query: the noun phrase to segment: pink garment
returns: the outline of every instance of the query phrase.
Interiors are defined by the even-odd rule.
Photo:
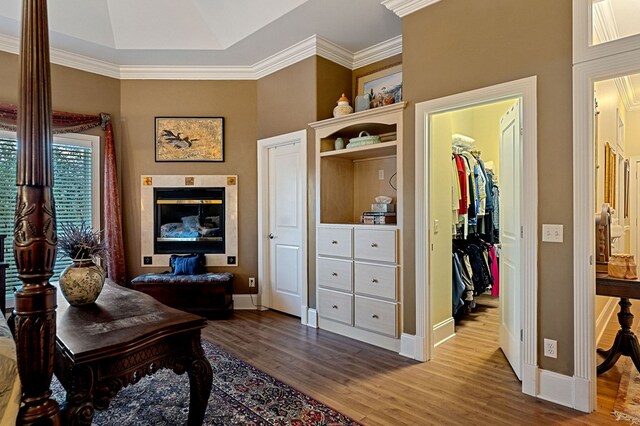
[[[495,246],[492,246],[489,251],[489,256],[491,260],[491,274],[493,278],[493,285],[491,291],[491,295],[495,297],[499,297],[499,268],[498,259],[496,255],[496,250]]]

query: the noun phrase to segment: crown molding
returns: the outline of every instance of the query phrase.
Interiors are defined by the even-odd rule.
[[[416,11],[429,6],[438,2],[442,0],[384,0],[380,3],[397,15],[402,18]]]
[[[257,80],[315,55],[319,56],[352,70],[384,59],[402,53],[402,35],[354,53],[317,35],[314,35],[298,43],[252,65],[244,66],[174,66],[152,65],[118,65],[51,47],[50,56],[52,63],[100,75],[123,80]],[[19,38],[0,34],[0,51],[19,54]]]
[[[625,107],[629,111],[636,111],[640,110],[640,100],[636,97],[632,82],[629,76],[623,76],[614,79],[615,84],[618,91]]]
[[[376,62],[402,53],[402,35],[401,35],[362,50],[353,54],[353,60],[352,69],[356,69]]]
[[[50,48],[50,59],[51,63],[88,72],[113,78],[120,78],[120,68],[118,65],[77,54],[54,48]],[[19,54],[20,48],[20,40],[16,37],[0,34],[0,51],[4,51],[10,53]]]

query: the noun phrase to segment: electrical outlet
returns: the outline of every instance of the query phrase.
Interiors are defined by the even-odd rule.
[[[557,358],[557,341],[555,340],[545,338],[544,341],[544,356],[552,358]]]
[[[256,286],[255,278],[254,277],[250,277],[249,280],[249,287],[252,288]]]
[[[378,179],[380,180],[384,180],[384,171],[383,169],[379,169],[378,172]]]

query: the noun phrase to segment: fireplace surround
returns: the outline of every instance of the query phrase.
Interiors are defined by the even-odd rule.
[[[141,266],[147,267],[169,266],[170,254],[205,253],[207,266],[234,266],[238,265],[237,236],[237,176],[229,175],[141,175]]]

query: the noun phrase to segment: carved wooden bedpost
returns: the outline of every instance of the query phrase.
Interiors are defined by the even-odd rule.
[[[57,240],[53,188],[51,97],[47,9],[46,0],[23,0],[20,85],[20,100],[18,114],[18,133],[17,196],[14,235],[14,251],[19,277],[23,283],[22,288],[15,293],[15,329],[20,377],[22,382],[22,405],[18,418],[18,425],[39,424],[61,424],[59,405],[50,398],[50,384],[52,376],[56,333],[56,288],[49,283],[55,262]]]

